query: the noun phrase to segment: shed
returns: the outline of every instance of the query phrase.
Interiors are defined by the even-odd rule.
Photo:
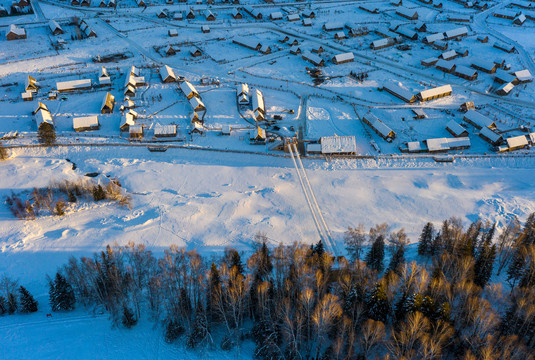
[[[265,115],[265,107],[263,95],[261,91],[257,89],[252,93],[252,108],[253,112],[258,111],[264,115]]]
[[[322,27],[323,30],[328,31],[339,31],[343,30],[344,26],[344,24],[339,22],[326,22]]]
[[[444,35],[446,40],[450,40],[459,38],[464,37],[468,35],[468,28],[466,27],[460,27],[458,28],[457,28],[444,32]]]
[[[503,70],[499,69],[495,72],[494,78],[496,82],[503,84],[517,82],[518,80],[516,77],[510,74]]]
[[[15,24],[11,24],[6,32],[6,39],[9,40],[26,39],[27,35],[25,29],[17,26]]]
[[[435,57],[432,57],[427,59],[421,60],[421,65],[428,67],[434,66],[439,60],[439,59]]]
[[[165,48],[164,53],[167,56],[171,56],[176,54],[176,50],[170,45],[169,45]]]
[[[333,63],[337,64],[341,64],[351,62],[355,61],[354,60],[354,54],[351,52],[347,53],[344,53],[336,55],[332,58]]]
[[[290,53],[294,55],[302,54],[301,53],[302,51],[300,47],[296,45],[290,48]]]
[[[427,115],[422,108],[412,108],[411,111],[412,111],[414,115],[413,118],[416,119],[423,119],[427,117]]]
[[[473,61],[471,65],[471,67],[484,72],[487,73],[491,74],[495,73],[497,69],[497,65],[494,62],[483,59],[478,59],[474,61]]]
[[[215,21],[216,19],[215,15],[208,9],[207,8],[204,12],[205,19],[208,21]]]
[[[283,18],[283,14],[279,11],[275,11],[277,12],[272,12],[270,15],[270,20],[274,21],[275,20],[282,20]]]
[[[302,25],[305,26],[312,26],[312,22],[311,19],[307,18],[306,18],[302,20]]]
[[[516,86],[511,82],[509,83],[507,83],[501,86],[496,92],[497,95],[504,96],[508,95],[514,88]]]
[[[235,19],[242,19],[243,17],[242,13],[241,12],[239,7],[234,7],[231,13],[232,17]]]
[[[250,131],[250,140],[251,144],[265,144],[267,138],[265,129],[262,128],[258,126],[257,125],[255,129]]]
[[[462,65],[456,65],[453,74],[464,79],[471,81],[477,79],[478,75],[477,71],[475,70]]]
[[[467,112],[469,110],[475,110],[475,105],[473,101],[468,101],[466,102],[461,104],[460,107],[460,111],[463,112]]]
[[[518,83],[526,83],[531,82],[533,81],[533,77],[529,70],[528,69],[524,69],[524,70],[517,71],[512,74],[516,77]]]
[[[130,138],[138,138],[138,139],[142,138],[144,133],[143,126],[141,125],[130,125],[128,129]]]
[[[468,135],[468,131],[462,126],[455,121],[454,120],[450,120],[446,126],[446,130],[455,137],[467,137]]]
[[[456,65],[452,62],[446,61],[441,59],[440,61],[439,59],[435,65],[435,66],[437,69],[442,71],[446,73],[452,73],[455,69]]]
[[[188,19],[195,19],[195,14],[192,8],[190,8],[186,11],[185,12],[185,18]]]
[[[373,41],[370,46],[373,50],[377,50],[385,48],[390,47],[396,44],[396,40],[394,38],[390,37],[386,38],[385,38]]]
[[[302,11],[302,15],[306,18],[315,18],[315,12],[309,9]]]
[[[221,131],[221,135],[225,135],[227,136],[231,135],[231,126],[229,125],[223,125]]]
[[[301,19],[299,15],[300,14],[290,14],[287,16],[287,20],[291,22],[298,21]]]
[[[324,60],[322,58],[315,54],[309,51],[305,51],[302,55],[302,58],[312,63],[313,65],[318,66],[324,66],[325,64]]]
[[[46,126],[53,128],[54,126],[53,120],[51,114],[48,110],[43,109],[39,109],[35,114],[35,118],[36,124],[38,129],[41,129],[43,127],[48,127]]]
[[[29,75],[28,75],[27,79],[26,77],[25,91],[34,92],[35,92],[38,90],[39,86],[39,84],[35,78]]]
[[[431,44],[437,41],[442,41],[444,38],[444,34],[442,33],[436,33],[427,36],[423,38],[423,42],[426,43]]]
[[[206,108],[204,104],[200,99],[196,97],[193,97],[189,99],[190,104],[193,110],[193,111],[197,112],[206,111]]]
[[[176,37],[178,36],[178,32],[177,29],[169,29],[168,31],[168,35],[171,37]]]
[[[334,38],[338,40],[346,39],[346,36],[344,32],[342,31],[335,33]]]
[[[444,60],[448,60],[447,61],[455,59],[458,55],[458,53],[454,50],[450,50],[448,51],[443,53],[439,55],[439,59],[440,58]]]
[[[200,49],[196,48],[190,48],[190,55],[193,57],[198,57],[202,56],[202,53]]]
[[[512,45],[499,42],[495,42],[492,46],[507,53],[511,53],[515,51],[515,47]]]
[[[79,131],[98,130],[100,126],[98,118],[98,116],[86,116],[84,117],[77,117],[73,118],[73,126],[74,130],[78,132]]]
[[[411,9],[404,7],[400,7],[396,10],[396,14],[407,19],[412,20],[417,20],[419,16],[418,17],[418,13],[415,9]]]
[[[48,24],[50,30],[54,36],[57,35],[64,34],[64,31],[58,23],[54,20],[50,20]]]
[[[526,20],[526,16],[523,14],[521,14],[513,20],[513,23],[517,25],[523,25]]]
[[[487,43],[489,39],[490,38],[486,35],[479,35],[478,37],[477,35],[477,40],[482,43]]]

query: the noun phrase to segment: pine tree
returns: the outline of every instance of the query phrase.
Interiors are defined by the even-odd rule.
[[[321,258],[325,252],[324,245],[322,241],[320,239],[315,245],[313,249],[312,255],[317,254],[319,258]]]
[[[20,299],[20,311],[23,313],[28,313],[37,312],[38,308],[38,304],[33,297],[28,291],[27,289],[22,286],[19,287]]]
[[[403,246],[399,246],[394,253],[390,261],[387,271],[391,271],[399,275],[400,275],[402,267],[405,262],[405,247]]]
[[[72,287],[60,273],[57,273],[54,281],[50,283],[49,288],[49,292],[50,304],[52,311],[69,311],[74,309],[75,301],[75,295]]]
[[[164,334],[164,338],[167,343],[172,343],[180,337],[180,336],[184,334],[185,330],[183,326],[181,325],[179,321],[175,320],[168,320],[166,325]]]
[[[390,304],[387,295],[386,291],[386,287],[383,282],[378,282],[375,286],[369,295],[367,301],[366,301],[368,317],[374,320],[379,321],[386,322],[391,310]]]
[[[241,258],[237,250],[231,249],[230,251],[230,255],[229,268],[236,267],[238,271],[240,274],[244,274],[244,266],[243,266]]]
[[[7,303],[6,299],[2,296],[0,296],[0,316],[5,314],[7,311]]]
[[[439,232],[433,239],[430,245],[429,250],[429,254],[430,256],[435,257],[440,256],[444,248],[442,234]]]
[[[205,341],[208,334],[208,327],[206,319],[206,314],[202,308],[198,308],[196,312],[194,322],[187,340],[185,345],[189,348],[196,348],[200,344]]]
[[[380,273],[383,271],[384,265],[383,263],[385,254],[384,249],[384,239],[382,235],[379,235],[373,243],[371,248],[366,258],[366,262],[369,268],[373,269]]]
[[[434,237],[434,228],[432,223],[428,222],[424,227],[421,234],[419,238],[418,247],[418,254],[421,256],[426,256],[431,254],[431,248]]]
[[[38,139],[40,143],[47,145],[53,145],[56,141],[56,136],[55,131],[53,126],[48,124],[43,124],[39,127],[38,132]]]
[[[124,326],[129,329],[136,325],[137,321],[137,320],[134,315],[132,310],[125,304],[123,306],[123,311],[122,322],[123,326]]]
[[[7,311],[9,315],[13,314],[17,311],[18,307],[17,299],[13,293],[9,292],[7,298],[8,305],[8,309]]]
[[[490,245],[490,241],[486,241],[481,248],[475,262],[474,269],[474,283],[479,286],[483,288],[487,284],[491,277],[496,256],[496,245]]]
[[[68,192],[68,201],[71,203],[73,203],[77,201],[76,194],[75,196],[74,192],[69,189]]]

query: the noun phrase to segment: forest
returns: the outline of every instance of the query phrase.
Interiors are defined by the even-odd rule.
[[[363,225],[348,228],[345,234],[346,256],[335,257],[327,251],[321,241],[315,244],[269,245],[267,235],[260,233],[253,238],[254,250],[247,255],[229,247],[219,256],[207,256],[173,246],[157,257],[143,245],[131,243],[125,246],[111,245],[90,257],[72,258],[49,279],[51,311],[70,311],[76,306],[107,311],[114,326],[132,328],[142,316],[158,324],[167,343],[185,344],[189,351],[238,350],[247,341],[254,341],[254,358],[262,359],[535,359],[535,214],[531,214],[523,225],[515,217],[497,234],[495,225],[478,221],[464,228],[460,219],[450,218],[437,227],[430,223],[425,224],[417,242],[417,254],[411,262],[405,259],[409,241],[403,229],[393,232],[387,224],[377,225],[366,231]],[[37,311],[37,304],[27,290],[4,277],[0,285],[0,314]]]

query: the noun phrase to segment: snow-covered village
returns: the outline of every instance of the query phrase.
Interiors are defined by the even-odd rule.
[[[535,359],[535,44],[535,1],[519,0],[0,0],[0,177],[7,181],[0,189],[0,359],[257,359],[261,360],[462,359],[466,360]]]

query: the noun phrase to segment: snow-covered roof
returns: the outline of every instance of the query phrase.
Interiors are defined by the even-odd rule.
[[[407,142],[407,147],[409,152],[417,152],[426,151],[427,149],[427,147],[422,142],[418,141],[414,141],[410,142]]]
[[[461,65],[456,65],[455,69],[455,73],[458,74],[463,75],[469,77],[473,77],[471,76],[477,75],[477,71],[473,69],[471,69],[465,66]]]
[[[472,61],[472,66],[478,68],[482,69],[489,72],[493,70],[496,66],[494,62],[484,59],[476,59]]]
[[[252,97],[252,109],[253,111],[258,110],[262,112],[263,113],[265,113],[265,108],[263,96],[261,92],[257,89],[253,92]]]
[[[425,141],[427,145],[429,152],[444,151],[462,148],[469,147],[471,145],[469,137],[460,137],[458,138],[438,138],[428,139]]]
[[[512,45],[500,42],[495,42],[493,45],[494,47],[507,52],[511,52],[514,51],[515,48],[514,45]]]
[[[462,134],[467,131],[466,129],[455,121],[454,120],[450,120],[446,126],[447,129],[456,136],[460,136]]]
[[[525,135],[521,135],[515,137],[507,138],[506,141],[509,148],[514,148],[523,147],[528,145],[528,141]]]
[[[394,38],[388,37],[387,38],[379,39],[372,42],[372,47],[375,48],[391,45],[394,45],[396,41],[395,40]]]
[[[416,116],[421,117],[427,117],[427,115],[424,111],[423,109],[419,108],[412,108],[411,110]]]
[[[76,80],[61,82],[57,82],[56,86],[58,91],[65,91],[82,89],[86,89],[91,88],[91,79],[79,79],[81,80]]]
[[[115,102],[115,98],[111,93],[107,92],[106,96],[104,98],[101,107],[102,110],[104,107],[108,107],[112,110]]]
[[[189,101],[194,111],[198,111],[206,109],[204,104],[201,100],[194,96]]]
[[[329,136],[327,137],[321,137],[320,141],[321,145],[321,152],[324,154],[341,154],[356,153],[357,150],[355,138],[354,136]]]
[[[38,129],[44,122],[53,126],[53,122],[51,114],[49,111],[41,108],[35,114],[35,119]]]
[[[435,67],[446,70],[451,71],[455,68],[456,65],[452,62],[441,59],[435,63]]]
[[[248,37],[234,37],[232,41],[237,44],[240,45],[244,46],[248,48],[256,50],[260,48],[262,45],[258,39],[256,39]]]
[[[403,101],[408,102],[412,102],[415,96],[413,93],[403,88],[399,85],[393,81],[389,81],[383,85],[383,89],[389,92],[402,99]]]
[[[447,60],[454,58],[458,56],[457,52],[454,50],[450,50],[441,54],[442,59]]]
[[[323,61],[323,59],[319,56],[309,51],[305,51],[302,55],[303,58],[311,62],[315,65],[317,66],[320,65]]]
[[[206,18],[211,17],[215,17],[213,13],[208,9],[207,8],[204,12],[204,15]]]
[[[501,69],[498,69],[494,75],[496,79],[503,83],[508,83],[512,82],[516,80],[516,77],[512,75]]]
[[[486,140],[493,144],[498,143],[502,138],[502,136],[494,131],[487,127],[482,127],[480,131],[480,136],[484,137]]]
[[[162,79],[162,81],[164,81],[168,78],[170,78],[174,80],[176,80],[176,77],[172,68],[167,65],[165,65],[159,69],[160,71],[160,75]]]
[[[291,15],[287,15],[289,16],[287,17],[289,21],[296,21],[300,20],[300,18],[299,14],[289,14]]]
[[[514,72],[514,76],[521,82],[528,82],[533,80],[533,76],[532,75],[528,69],[524,69],[524,70]]]
[[[63,32],[63,30],[59,24],[54,20],[50,20],[48,24],[49,27],[52,32],[56,32],[54,31],[58,30],[62,32]]]
[[[418,18],[418,12],[414,9],[409,9],[405,7],[398,7],[400,8],[396,9],[396,13],[405,17],[411,18],[415,17]]]
[[[176,125],[166,125],[156,124],[154,128],[154,134],[155,136],[176,135],[177,131],[176,130]]]
[[[323,26],[325,30],[330,31],[344,28],[344,24],[340,22],[328,22],[323,25]]]
[[[120,128],[122,129],[126,127],[126,126],[130,126],[135,125],[135,120],[134,116],[130,113],[127,113],[122,116],[121,121]]]
[[[512,82],[510,82],[501,86],[497,91],[502,93],[507,94],[512,91],[515,86]]]
[[[420,92],[420,97],[423,99],[432,97],[440,95],[447,93],[451,93],[452,89],[451,85],[445,85],[431,89],[425,90]]]
[[[199,94],[195,88],[190,82],[186,81],[182,81],[180,84],[180,88],[184,94],[185,95],[188,97],[192,94],[198,96]]]
[[[335,62],[339,63],[342,62],[353,61],[354,59],[354,54],[351,52],[347,53],[345,53],[339,54],[334,56]]]
[[[24,36],[25,34],[26,33],[24,28],[19,27],[14,24],[11,24],[7,33],[12,33],[18,36]]]
[[[469,109],[464,115],[464,120],[467,121],[476,127],[480,129],[486,127],[495,127],[495,123],[491,119],[484,115],[483,115],[472,109]]]
[[[245,83],[241,83],[237,85],[236,89],[237,95],[245,94],[248,95],[249,93],[249,88],[248,84]]]
[[[278,20],[283,18],[283,14],[279,11],[275,11],[277,12],[273,12],[270,14],[270,18],[273,20]]]
[[[129,128],[129,133],[132,134],[143,134],[143,129],[142,125],[130,125]]]
[[[99,123],[98,116],[93,116],[77,117],[73,118],[73,127],[76,131],[76,129],[85,128],[89,128],[98,127]]]
[[[455,29],[454,29],[444,32],[445,37],[446,39],[450,39],[455,37],[467,35],[468,34],[468,30],[467,27],[460,27]]]
[[[346,38],[346,36],[344,32],[342,31],[340,31],[336,33],[335,36],[335,37],[339,39]]]
[[[382,122],[377,116],[370,112],[368,112],[363,118],[366,122],[370,124],[381,136],[386,138],[387,137],[393,132],[392,129]]]

